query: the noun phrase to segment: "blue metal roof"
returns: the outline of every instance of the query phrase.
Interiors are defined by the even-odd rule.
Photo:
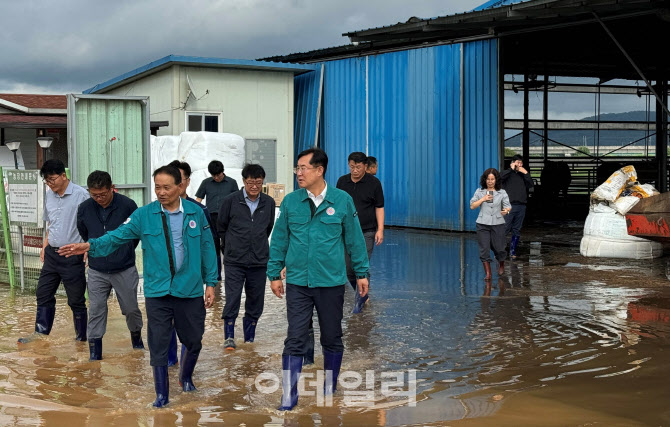
[[[145,75],[151,74],[175,64],[186,65],[211,67],[251,69],[269,71],[281,71],[299,74],[315,70],[315,66],[311,65],[281,63],[249,60],[218,58],[186,56],[178,55],[169,55],[111,79],[83,91],[84,94],[97,93],[105,89],[117,86],[130,79],[135,79]]]
[[[491,9],[523,2],[524,0],[490,0],[472,10],[474,11],[478,11],[487,9]]]

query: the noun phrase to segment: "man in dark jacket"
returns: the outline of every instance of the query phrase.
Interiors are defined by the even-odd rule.
[[[89,257],[88,286],[89,305],[88,336],[90,355],[90,360],[102,360],[102,339],[106,330],[108,308],[107,303],[110,292],[114,288],[122,313],[126,318],[127,326],[130,332],[132,347],[136,349],[144,349],[141,333],[143,324],[142,315],[137,303],[137,290],[139,278],[135,262],[135,249],[140,241],[136,240],[125,244],[106,257]],[[106,231],[114,230],[124,223],[137,208],[136,203],[131,199],[115,192],[110,175],[103,171],[93,171],[87,179],[88,190],[91,198],[80,204],[77,213],[77,228],[84,241],[104,235]]]
[[[231,194],[223,200],[218,216],[217,225],[224,253],[225,294],[226,301],[222,316],[224,320],[224,346],[228,351],[236,348],[234,340],[234,325],[239,312],[242,288],[244,287],[246,298],[243,322],[244,342],[254,342],[256,325],[263,311],[267,264],[269,256],[269,247],[268,240],[274,224],[275,210],[275,200],[261,191],[266,174],[262,166],[255,164],[247,164],[242,171],[244,186],[241,190]]]
[[[500,175],[503,188],[508,194],[512,208],[508,215],[505,216],[506,228],[505,235],[512,233],[510,245],[510,255],[512,259],[516,258],[516,253],[517,247],[520,237],[520,231],[525,217],[528,192],[533,189],[533,182],[529,173],[523,166],[523,158],[519,155],[515,155],[512,159],[509,169],[503,171]]]

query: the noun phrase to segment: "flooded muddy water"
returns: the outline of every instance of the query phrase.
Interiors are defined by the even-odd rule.
[[[549,230],[528,230],[518,260],[507,263],[505,275],[485,283],[474,235],[387,230],[384,243],[375,249],[371,265],[371,301],[360,315],[350,315],[354,294],[347,288],[343,326],[345,350],[339,389],[331,401],[320,394],[323,361],[317,336],[315,364],[303,368],[304,388],[295,411],[283,413],[275,409],[280,400],[281,356],[286,330],[285,303],[266,290],[266,309],[259,323],[255,344],[241,343],[241,324],[236,327],[237,351],[223,351],[222,295],[219,289],[215,306],[208,311],[202,352],[194,376],[197,393],[183,393],[177,385],[178,367],[170,368],[170,404],[166,409],[151,409],[154,393],[148,351],[132,350],[128,331],[115,299],[111,298],[108,328],[103,341],[103,361],[88,362],[88,344],[75,342],[71,314],[64,296],[58,297],[56,320],[50,337],[18,347],[16,339],[33,331],[35,295],[0,287],[0,425],[128,426],[197,425],[295,426],[322,425],[389,426],[412,425],[670,425],[670,364],[670,283],[666,277],[668,258],[650,261],[586,259],[579,255],[579,225],[563,224]]]

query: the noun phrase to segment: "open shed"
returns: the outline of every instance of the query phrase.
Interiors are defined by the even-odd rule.
[[[296,77],[296,110],[305,109],[302,122],[296,122],[296,151],[315,143],[326,149],[330,156],[329,181],[346,172],[346,156],[352,151],[362,151],[379,158],[380,178],[387,192],[387,224],[453,230],[473,230],[476,215],[466,207],[483,170],[492,166],[502,168],[508,134],[518,131],[522,155],[528,160],[539,190],[533,198],[546,207],[558,202],[575,212],[585,212],[586,197],[605,173],[623,162],[634,162],[648,181],[664,192],[668,188],[667,129],[667,100],[670,60],[660,48],[670,31],[669,1],[561,0],[533,0],[524,2],[491,1],[470,12],[427,19],[415,18],[394,25],[345,33],[353,44],[271,58],[264,60],[322,64],[321,71]],[[594,145],[594,152],[586,153],[553,137],[551,132],[582,129],[597,133],[618,129],[644,131],[645,155],[626,158]],[[646,120],[630,121],[602,120],[599,107],[603,95],[647,96],[651,101]],[[549,118],[551,100],[555,93],[592,94],[595,104],[593,120],[562,120]],[[521,117],[504,117],[506,92],[522,95],[524,108]],[[533,91],[542,99],[542,117],[530,118],[529,97]],[[585,154],[577,156],[555,155],[554,146]],[[560,170],[569,170],[572,178],[567,186],[558,178]],[[620,155],[625,147],[640,141],[633,141],[613,150]]]

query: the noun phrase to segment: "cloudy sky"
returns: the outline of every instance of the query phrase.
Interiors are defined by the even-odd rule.
[[[424,18],[463,12],[478,6],[485,0],[194,0],[188,2],[172,0],[116,0],[112,1],[82,0],[0,0],[0,13],[3,28],[0,34],[0,93],[26,93],[51,94],[76,93],[128,71],[170,54],[246,59],[253,59],[348,44],[348,39],[340,35],[345,32],[393,24],[415,16]]]

